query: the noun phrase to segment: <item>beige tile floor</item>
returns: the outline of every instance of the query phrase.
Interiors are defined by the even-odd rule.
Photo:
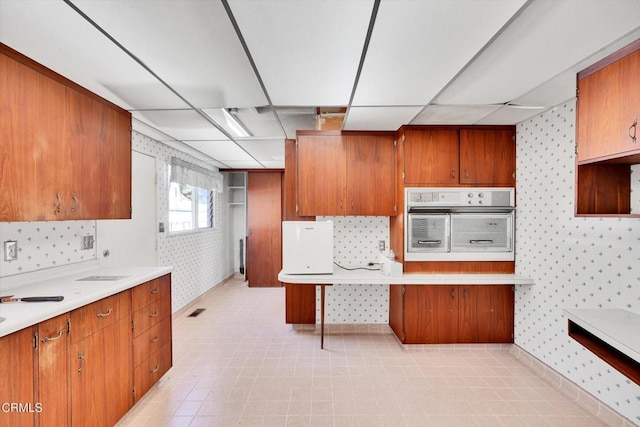
[[[599,426],[603,424],[536,375],[503,347],[433,347],[404,350],[391,333],[351,333],[326,335],[324,351],[319,348],[319,336],[312,331],[296,331],[284,323],[284,288],[248,288],[245,282],[235,279],[217,287],[173,318],[174,366],[163,378],[120,422],[121,426],[411,426]],[[202,314],[194,319],[187,316],[194,308],[207,308]]]

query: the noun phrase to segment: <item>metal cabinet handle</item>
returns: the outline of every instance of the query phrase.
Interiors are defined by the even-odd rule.
[[[637,129],[637,119],[635,119],[629,129],[629,136],[634,144],[637,142],[637,137],[636,133]]]
[[[154,313],[150,313],[149,316],[150,317],[157,317],[159,315],[159,311],[155,311]]]
[[[465,299],[466,301],[467,295],[467,290],[465,287],[463,290],[463,299]]]
[[[151,344],[155,343],[159,340],[159,336],[157,336],[155,337],[148,342]]]
[[[57,203],[56,204],[55,213],[60,213],[61,211],[62,198],[60,192],[57,192],[56,195],[56,199]]]
[[[159,365],[156,365],[156,367],[154,369],[150,370],[150,374],[157,373],[155,372],[159,371]]]
[[[106,313],[99,312],[97,313],[97,317],[102,318],[107,317],[112,314],[113,310],[113,308],[109,308],[108,312]]]
[[[77,372],[80,374],[82,373],[85,366],[86,360],[82,352],[78,353],[78,358],[81,362],[80,367],[79,367]]]
[[[454,299],[455,299],[455,288],[452,288],[451,291],[451,298]]]
[[[73,203],[71,207],[71,211],[74,212],[76,211],[79,205],[79,200],[76,194],[72,192],[71,194],[72,200],[73,198]]]
[[[57,336],[51,337],[45,337],[41,338],[41,342],[44,343],[49,342],[47,341],[52,341],[60,339],[63,336],[66,329],[67,328],[64,328],[60,330]]]
[[[152,294],[158,293],[159,291],[159,287],[157,287],[153,289],[149,292]]]
[[[455,181],[456,177],[455,179],[455,169],[451,169],[451,179]]]

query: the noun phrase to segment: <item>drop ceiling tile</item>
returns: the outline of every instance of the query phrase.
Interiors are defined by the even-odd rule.
[[[249,139],[238,140],[237,143],[262,163],[269,162],[282,162],[284,165],[284,138],[280,139],[271,139],[267,140]]]
[[[487,106],[483,105],[471,106],[457,106],[435,105],[429,105],[409,124],[416,125],[446,125],[450,124],[465,125],[473,125],[502,106]]]
[[[395,131],[403,125],[409,123],[420,111],[424,107],[420,106],[400,106],[396,107],[351,107],[348,111],[343,128],[346,130],[366,130]]]
[[[193,110],[148,110],[144,111],[133,111],[133,117],[178,140],[229,140],[226,136],[209,122]]]
[[[364,65],[352,105],[424,105],[430,102],[437,94],[522,6],[525,0],[480,0],[434,1],[397,0],[381,2]]]
[[[252,137],[263,138],[277,137],[284,138],[284,131],[279,123],[275,114],[269,109],[260,112],[255,108],[237,108],[236,117],[245,128],[251,133]],[[230,135],[234,135],[232,128],[227,125],[226,119],[223,114],[222,109],[205,109],[202,111],[214,120],[214,121],[227,130]]]
[[[508,102],[527,93],[532,89],[552,79],[602,48],[640,27],[640,2],[622,0],[577,2],[578,1],[538,1],[530,2],[526,8],[460,76],[438,96],[436,102],[440,104],[494,104]]]
[[[184,108],[186,104],[71,8],[63,2],[22,0],[0,0],[0,41],[51,69],[110,101],[126,109],[147,108]]]
[[[229,0],[230,6],[272,101],[273,105],[306,105],[327,106],[346,105],[349,100],[357,71],[373,6],[373,0],[324,1],[320,0],[290,1]]]
[[[197,108],[226,107],[239,107],[266,104],[266,98],[221,1],[192,0],[166,1],[73,0],[76,4],[110,34],[147,65],[159,76]]]
[[[184,143],[205,154],[229,166],[235,162],[250,162],[258,164],[255,159],[251,157],[248,153],[235,143],[232,141],[208,140],[210,141],[184,141]]]
[[[266,167],[258,162],[253,160],[247,160],[245,161],[230,161],[226,162],[226,165],[231,169],[262,169]]]
[[[503,106],[474,124],[483,125],[511,125],[519,123],[543,112],[549,109],[549,107],[532,108],[524,108],[509,106]]]

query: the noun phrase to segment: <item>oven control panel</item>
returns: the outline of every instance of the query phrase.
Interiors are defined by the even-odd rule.
[[[406,199],[407,207],[450,207],[473,206],[502,207],[511,207],[515,206],[514,188],[488,188],[466,187],[448,188],[406,188]]]

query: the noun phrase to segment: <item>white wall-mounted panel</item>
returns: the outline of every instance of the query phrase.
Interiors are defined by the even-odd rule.
[[[75,0],[74,3],[164,80],[197,108],[226,107],[239,107],[266,104],[266,99],[247,57],[221,2],[192,0],[164,1]]]
[[[162,132],[178,140],[219,140],[228,139],[225,135],[212,124],[194,110],[164,110],[154,111],[135,111],[132,113],[134,118],[150,125]]]
[[[409,124],[416,125],[446,125],[450,124],[463,125],[467,125],[474,124],[502,106],[486,106],[482,105],[474,106],[457,106],[435,105],[429,105]]]
[[[436,100],[441,104],[492,104],[509,102],[559,74],[630,32],[640,28],[640,1],[621,0],[593,1],[562,0],[558,1],[533,1],[514,21]]]
[[[399,0],[381,2],[364,65],[352,105],[424,105],[430,102],[437,94],[522,6],[525,0],[484,0],[430,1]]]
[[[186,104],[148,72],[71,8],[61,1],[9,0],[0,0],[0,42],[5,44],[123,108],[184,108]]]
[[[424,107],[420,106],[400,106],[396,107],[351,107],[348,112],[343,128],[346,130],[366,130],[395,131],[404,124],[408,124],[420,111]]]
[[[337,0],[273,1],[251,0],[230,0],[230,6],[274,105],[308,105],[323,106],[346,105],[350,98],[364,44],[373,4],[373,0]]]

